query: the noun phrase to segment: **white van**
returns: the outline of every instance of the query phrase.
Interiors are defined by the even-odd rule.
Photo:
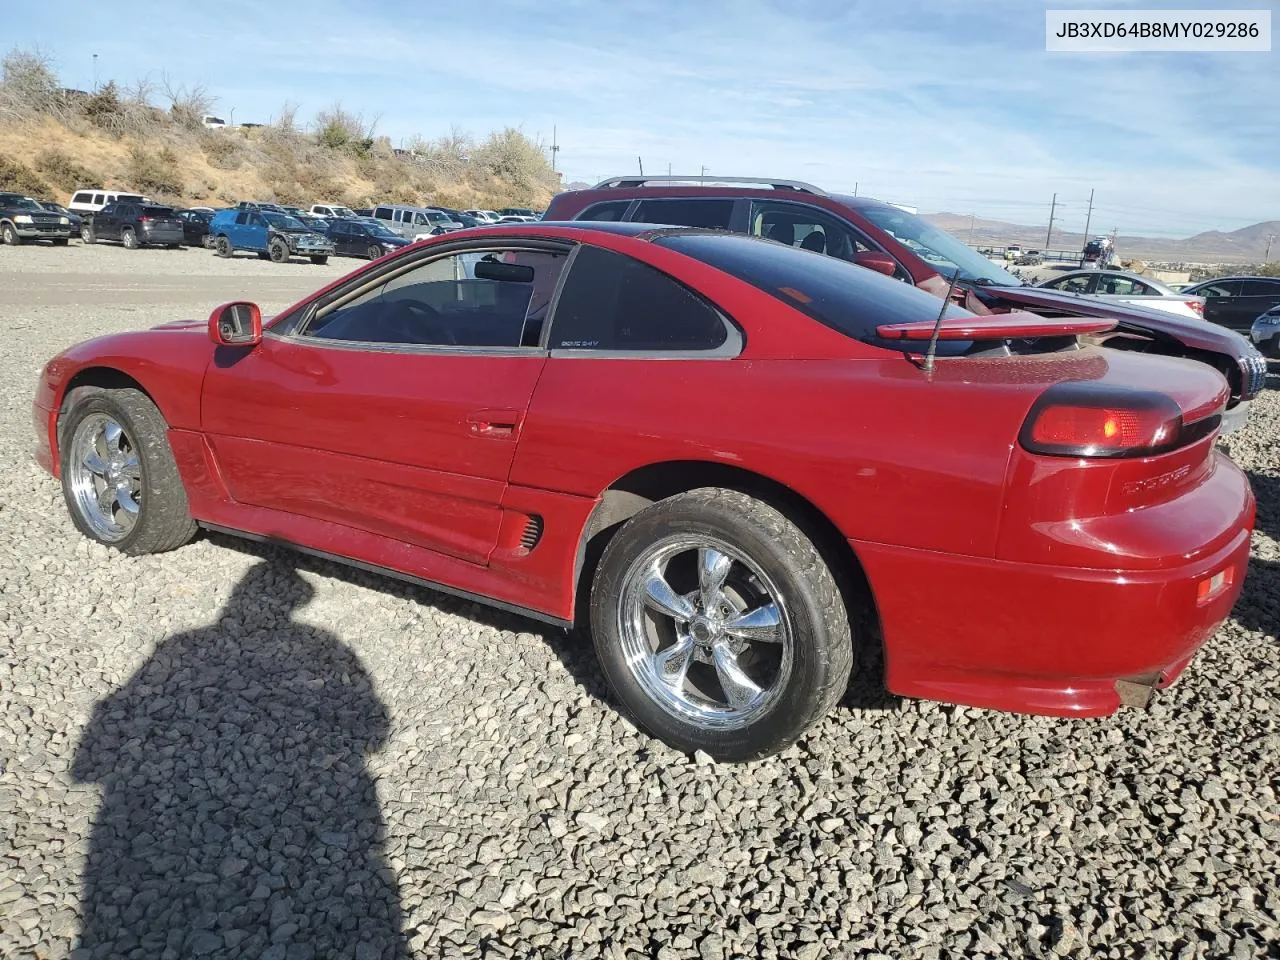
[[[107,204],[120,200],[128,202],[153,203],[151,198],[135,193],[110,190],[105,190],[101,188],[81,188],[76,191],[67,205],[68,209],[76,213],[95,213],[101,211]]]

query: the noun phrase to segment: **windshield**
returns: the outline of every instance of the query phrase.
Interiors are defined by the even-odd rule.
[[[948,276],[958,268],[960,279],[987,283],[997,286],[1022,286],[1022,281],[1000,268],[953,236],[912,214],[891,207],[869,206],[860,208],[858,212],[909,248],[938,271]]]
[[[30,198],[14,194],[5,194],[0,196],[0,203],[11,208],[39,211],[43,211],[43,208],[37,202]]]
[[[262,215],[265,221],[270,225],[279,229],[295,231],[306,231],[307,227],[296,219],[290,216],[283,214],[271,212],[264,212]]]

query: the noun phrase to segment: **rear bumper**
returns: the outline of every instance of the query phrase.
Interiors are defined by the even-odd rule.
[[[1138,572],[1064,567],[993,560],[852,541],[875,593],[883,633],[887,689],[902,695],[1019,712],[1065,716],[1094,716],[1112,713],[1122,704],[1117,680],[1168,686],[1228,615],[1244,583],[1250,542],[1249,528],[1241,527],[1222,548],[1183,566]],[[1234,583],[1204,604],[1196,601],[1199,582],[1223,570],[1231,570]]]
[[[150,229],[144,228],[140,235],[141,242],[148,244],[158,244],[163,245],[184,243],[184,232],[179,228],[170,228]]]

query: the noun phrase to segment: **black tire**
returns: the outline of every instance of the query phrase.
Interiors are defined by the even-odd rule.
[[[229,239],[225,236],[218,236],[214,242],[214,249],[218,256],[225,258],[233,257],[234,249]]]
[[[94,231],[92,225],[88,224],[84,224],[81,228],[80,233],[81,239],[83,243],[88,244],[96,243],[97,239]]]
[[[126,227],[121,230],[121,242],[125,248],[133,250],[141,249],[142,245],[137,236],[136,231],[132,228]]]
[[[372,261],[377,259],[384,255],[385,251],[381,245],[376,243],[370,245],[367,251],[367,258]]]
[[[197,526],[190,514],[187,497],[167,437],[167,423],[153,402],[139,390],[128,388],[107,390],[93,386],[73,389],[64,402],[62,415],[59,419],[59,446],[64,497],[73,521],[83,535],[130,555],[165,552],[186,544],[196,534]],[[106,414],[120,424],[134,444],[141,472],[141,494],[138,515],[129,533],[120,540],[107,540],[97,535],[81,513],[71,487],[71,440],[79,423],[94,413]]]
[[[327,255],[312,255],[310,258],[311,263],[317,265],[323,265],[327,263],[329,259]]]
[[[25,239],[18,235],[13,225],[9,223],[5,223],[0,229],[0,239],[4,244],[16,246],[24,243]]]
[[[603,552],[590,593],[590,620],[597,656],[614,691],[641,728],[684,753],[700,750],[722,761],[749,761],[786,749],[837,703],[845,691],[853,664],[853,642],[848,613],[835,579],[813,543],[781,512],[761,500],[728,489],[704,488],[683,493],[651,505],[624,523]],[[789,676],[769,706],[754,720],[736,729],[723,729],[677,716],[646,691],[630,667],[625,654],[620,615],[628,575],[636,561],[658,541],[681,534],[718,540],[750,559],[779,590],[792,635],[792,663]]]
[[[287,262],[290,258],[290,252],[288,244],[283,240],[276,238],[270,242],[268,250],[269,259],[273,262],[278,263],[282,263]]]

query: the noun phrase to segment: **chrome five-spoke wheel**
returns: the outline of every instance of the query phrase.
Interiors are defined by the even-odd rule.
[[[102,541],[115,542],[124,539],[132,530],[140,512],[142,499],[142,473],[136,444],[120,424],[107,413],[95,413],[86,417],[78,424],[72,437],[69,461],[70,474],[68,478],[76,507],[85,522]]]
[[[792,666],[791,630],[779,588],[749,558],[723,542],[704,537],[675,536],[658,542],[636,560],[626,578],[618,622],[627,665],[641,686],[665,709],[680,718],[723,729],[739,728],[769,708],[785,685]]]

